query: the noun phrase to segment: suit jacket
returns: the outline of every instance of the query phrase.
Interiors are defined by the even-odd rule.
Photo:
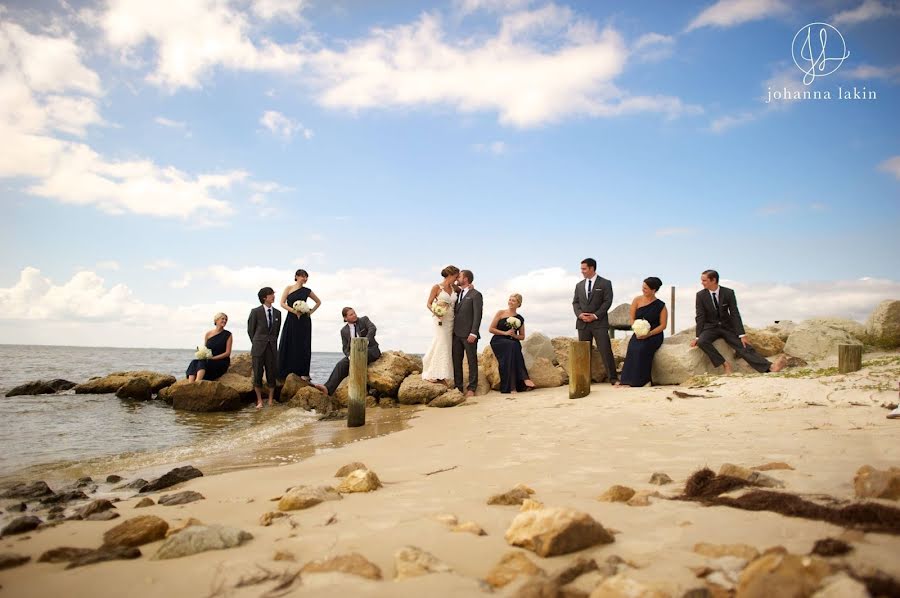
[[[705,330],[721,326],[733,332],[739,336],[745,334],[734,291],[720,285],[718,291],[719,309],[717,313],[709,290],[703,289],[696,294],[696,334],[697,338]]]
[[[356,326],[357,337],[366,337],[368,340],[368,353],[370,360],[377,359],[381,354],[379,346],[375,336],[377,329],[374,323],[366,316],[362,316],[357,319]],[[345,356],[350,357],[351,337],[350,326],[348,322],[340,331],[342,342],[342,349]]]
[[[279,310],[272,307],[273,323],[269,330],[267,317],[264,305],[261,305],[251,310],[248,320],[248,332],[251,342],[251,355],[255,357],[263,355],[269,346],[277,353],[277,342],[281,325],[281,314]]]
[[[480,339],[480,328],[483,312],[483,298],[481,293],[473,287],[470,287],[463,300],[457,302],[454,307],[455,315],[453,332],[455,336],[465,338],[472,334]],[[461,295],[462,291],[458,291]]]
[[[580,319],[576,319],[576,329],[595,328],[609,328],[608,311],[612,304],[613,298],[613,292],[611,281],[598,276],[596,281],[591,290],[590,299],[585,294],[587,279],[583,280],[576,284],[573,301],[573,310],[577,318],[582,313],[594,313],[598,319],[589,323],[585,322]]]

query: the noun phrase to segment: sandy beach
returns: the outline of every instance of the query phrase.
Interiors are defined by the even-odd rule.
[[[815,541],[826,537],[851,539],[852,553],[827,560],[900,578],[900,537],[886,533],[845,534],[846,529],[823,522],[668,499],[680,493],[688,476],[705,465],[716,472],[725,462],[747,467],[783,461],[795,469],[765,472],[784,483],[783,491],[821,500],[824,494],[842,501],[855,501],[853,478],[864,463],[881,470],[900,464],[899,421],[886,419],[882,403],[897,402],[897,353],[889,353],[850,376],[810,370],[784,376],[740,375],[711,379],[708,386],[619,389],[596,383],[588,397],[570,401],[565,387],[511,395],[492,392],[453,409],[419,408],[407,430],[342,446],[294,464],[209,475],[151,495],[152,499],[181,490],[199,491],[206,499],[184,505],[135,508],[138,497],[116,503],[120,518],[110,521],[73,521],[2,540],[4,552],[31,556],[30,563],[0,572],[0,594],[7,596],[257,596],[264,595],[463,596],[490,592],[483,580],[505,553],[518,550],[550,575],[582,557],[604,563],[614,554],[629,563],[619,566],[619,574],[672,597],[705,585],[692,569],[709,564],[711,558],[694,552],[696,543],[747,544],[761,551],[779,545],[796,554],[808,555]],[[192,517],[205,524],[224,524],[249,532],[254,537],[238,547],[167,560],[152,559],[163,541],[143,545],[141,559],[108,562],[67,570],[64,564],[36,563],[43,551],[62,546],[97,548],[105,531],[137,515],[158,515],[176,529]],[[531,498],[549,507],[570,507],[589,514],[615,535],[615,542],[548,559],[509,545],[503,537],[521,507],[487,505],[487,497],[510,489],[522,483],[536,491]],[[358,460],[379,476],[384,487],[372,492],[348,494],[261,525],[259,516],[278,509],[273,499],[295,485],[338,485],[337,469]],[[293,573],[310,561],[355,552],[381,568],[382,581],[340,573],[303,573],[281,592],[271,592],[279,582],[246,583],[263,571]],[[395,552],[410,544],[431,553],[451,570],[395,581]],[[599,501],[597,497],[614,484],[661,493],[644,506]],[[436,518],[449,514],[482,527],[486,536],[454,531]],[[576,580],[572,586],[589,593],[604,577],[595,571]],[[523,576],[495,592],[513,596],[528,579]],[[648,482],[653,472],[667,473],[674,482],[659,487]],[[896,500],[875,501],[896,507]]]

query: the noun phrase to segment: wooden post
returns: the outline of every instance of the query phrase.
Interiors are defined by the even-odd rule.
[[[671,286],[671,297],[669,309],[670,327],[670,334],[674,336],[675,334],[675,286]]]
[[[349,397],[347,427],[356,427],[365,425],[365,419],[367,388],[367,360],[368,339],[364,337],[352,338],[350,352]]]
[[[859,344],[840,344],[838,347],[838,368],[840,373],[849,373],[861,369],[863,346]]]
[[[569,352],[569,398],[572,399],[582,398],[590,394],[591,388],[591,341],[574,341],[570,343]]]

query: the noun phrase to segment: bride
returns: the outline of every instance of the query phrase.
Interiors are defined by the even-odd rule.
[[[457,267],[451,265],[441,270],[442,282],[434,285],[430,292],[426,306],[432,315],[434,336],[431,346],[423,359],[423,366],[422,379],[434,382],[448,380],[452,380],[454,376],[451,352],[454,314],[454,308],[457,297],[457,289],[456,284],[460,271]],[[440,312],[442,307],[444,312],[444,316],[439,316],[434,312]]]

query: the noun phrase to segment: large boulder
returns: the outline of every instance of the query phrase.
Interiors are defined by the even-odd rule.
[[[127,371],[123,372],[115,372],[103,377],[95,378],[74,387],[76,394],[113,394],[121,387],[134,378],[145,378],[149,384],[152,392],[156,393],[176,382],[175,377],[167,374],[149,371]]]
[[[447,387],[444,384],[426,381],[422,379],[421,374],[414,374],[404,379],[399,388],[397,397],[400,404],[408,405],[421,404],[426,404],[447,391]]]
[[[168,488],[180,483],[203,476],[202,472],[198,469],[190,465],[175,468],[149,483],[145,482],[140,484],[139,491],[142,493],[152,492]]]
[[[491,390],[500,390],[500,384],[499,363],[495,355],[491,346],[487,345],[479,356],[478,360],[479,376],[483,375]],[[469,374],[466,371],[466,376]],[[467,377],[463,379],[467,380]]]
[[[548,508],[521,512],[513,520],[505,535],[505,539],[510,545],[517,546],[530,550],[542,557],[549,557],[571,553],[599,544],[611,543],[615,541],[613,535],[587,513],[565,508]]]
[[[859,340],[848,332],[846,328],[834,323],[830,323],[823,319],[818,319],[805,322],[797,326],[789,336],[784,348],[784,352],[789,355],[801,358],[807,361],[814,361],[822,359],[828,356],[836,356],[838,345],[843,344],[861,344]]]
[[[185,378],[176,381],[174,384],[162,389],[156,397],[170,405],[172,404],[172,396],[176,389],[185,386],[193,384],[192,382]]]
[[[544,357],[537,357],[528,368],[528,373],[530,378],[534,383],[537,388],[553,388],[561,386],[568,383],[568,378],[564,370],[559,366],[553,365],[552,361]]]
[[[234,389],[219,383],[203,380],[203,381],[191,383],[174,387],[171,394],[172,405],[175,409],[198,412],[236,411],[242,407],[241,397]]]
[[[229,371],[215,381],[220,384],[233,389],[237,392],[243,401],[251,401],[255,400],[255,392],[253,387],[252,378],[249,376],[245,376]],[[266,388],[265,392],[268,392]]]
[[[52,394],[73,388],[77,385],[73,382],[62,379],[54,379],[52,380],[38,380],[29,382],[15,387],[6,393],[5,397],[27,395]]]
[[[146,515],[129,519],[106,531],[103,536],[104,546],[115,547],[134,547],[153,542],[165,538],[169,526],[166,521],[156,516]]]
[[[463,403],[466,401],[465,396],[458,390],[454,388],[447,391],[427,404],[429,407],[444,408],[454,407]]]
[[[868,319],[866,325],[867,340],[880,347],[891,348],[900,346],[900,300],[885,300],[878,304]]]
[[[568,378],[571,374],[569,367],[569,347],[571,343],[577,341],[577,339],[568,337],[556,337],[551,341],[554,348],[557,362],[565,371]],[[591,362],[591,374],[592,382],[602,382],[607,380],[608,376],[605,365],[598,351],[592,341]]]
[[[623,303],[608,312],[608,320],[610,327],[630,327],[630,314],[631,304],[627,303]]]
[[[783,353],[785,342],[775,333],[765,330],[746,328],[746,339],[759,354],[765,357],[771,357]]]
[[[281,402],[289,402],[296,394],[299,390],[310,386],[309,382],[294,373],[290,373],[287,377],[284,382],[281,392]]]
[[[233,352],[230,360],[230,364],[227,373],[231,373],[247,377],[252,377],[252,357],[249,352],[235,353]]]
[[[544,358],[552,362],[556,359],[555,351],[552,343],[549,337],[539,332],[529,332],[522,344],[522,349],[526,367],[530,370],[534,362],[538,358]]]
[[[169,537],[161,546],[153,558],[159,560],[183,557],[207,551],[227,549],[239,546],[253,538],[252,534],[234,527],[219,525],[196,525],[187,528]]]
[[[698,347],[691,348],[690,344],[667,338],[654,356],[651,374],[653,385],[681,384],[693,376],[707,374],[720,374],[724,371],[720,368],[714,368],[707,355]],[[735,372],[750,373],[756,372],[742,359],[735,359],[735,352],[724,340],[719,339],[714,342],[714,346],[733,368]]]
[[[150,400],[152,397],[152,390],[149,381],[144,378],[133,378],[116,390],[116,396],[121,399]]]
[[[383,396],[396,397],[400,386],[404,379],[413,373],[421,372],[421,362],[401,351],[387,351],[377,360],[369,364],[367,374],[368,385],[379,392]]]
[[[866,338],[866,329],[865,325],[857,321],[844,318],[832,317],[817,317],[804,322],[804,324],[817,325],[821,325],[842,330],[846,332],[857,340],[862,341]]]
[[[313,410],[320,414],[327,415],[340,407],[333,398],[328,396],[321,392],[316,388],[311,386],[307,386],[299,389],[286,404],[290,407],[299,408],[306,410]]]
[[[781,320],[766,327],[764,330],[777,336],[784,342],[786,342],[791,333],[796,328],[797,324],[790,320]]]

